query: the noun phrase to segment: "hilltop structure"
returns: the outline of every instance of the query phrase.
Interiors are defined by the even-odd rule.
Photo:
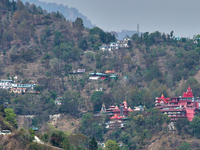
[[[190,121],[192,121],[195,115],[200,112],[200,101],[199,97],[194,97],[193,94],[192,90],[189,86],[186,92],[183,92],[183,96],[167,98],[163,97],[165,96],[163,95],[160,97],[156,97],[155,106],[159,108],[160,108],[161,112],[167,115],[171,118],[171,121],[175,121],[179,118],[186,118]]]
[[[109,42],[111,43],[107,45],[105,44],[99,47],[100,50],[105,51],[110,51],[117,50],[123,48],[129,48],[128,42],[131,41],[129,42],[133,43],[133,40],[129,38],[124,38],[123,40],[119,40],[116,42]]]

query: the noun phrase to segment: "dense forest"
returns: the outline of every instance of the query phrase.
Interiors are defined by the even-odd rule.
[[[2,129],[8,129],[13,132],[7,140],[0,137],[0,149],[11,149],[17,144],[18,149],[56,149],[56,147],[67,149],[88,149],[92,150],[103,149],[101,146],[97,147],[97,141],[105,144],[106,149],[121,149],[125,150],[142,149],[199,149],[200,145],[199,138],[199,132],[200,116],[196,116],[194,120],[189,122],[185,119],[177,121],[175,125],[177,129],[175,133],[168,130],[169,118],[154,108],[155,104],[155,97],[160,97],[163,93],[165,97],[174,96],[180,96],[190,85],[195,96],[200,96],[199,62],[200,48],[199,35],[194,39],[182,38],[179,40],[175,39],[173,30],[168,34],[160,33],[158,30],[152,33],[146,32],[139,35],[134,33],[130,38],[129,48],[124,48],[113,51],[103,51],[98,49],[101,45],[117,41],[116,36],[97,27],[90,29],[84,27],[82,19],[78,18],[73,22],[67,21],[59,11],[50,13],[40,7],[33,4],[5,0],[0,0],[0,75],[1,79],[9,79],[21,84],[33,83],[37,85],[33,88],[38,92],[34,94],[30,93],[15,94],[4,89],[0,89],[0,123]],[[131,108],[141,105],[146,109],[142,112],[134,112],[129,115],[129,124],[123,129],[114,129],[110,130],[105,127],[105,121],[110,119],[106,116],[102,116],[98,119],[93,115],[100,111],[103,103],[108,107],[112,105],[116,106],[123,102],[125,99]],[[73,121],[70,127],[74,128],[73,133],[66,130],[60,130],[49,122],[49,115],[60,114],[71,117],[78,122],[76,128]],[[104,72],[108,70],[114,70],[119,75],[117,80],[107,80],[89,81],[89,73]],[[26,115],[33,115],[35,116],[22,125],[16,116],[24,116]],[[45,144],[38,144],[33,141],[36,134]],[[72,72],[78,69],[85,69],[86,71],[82,74],[73,74]],[[60,97],[62,98],[61,105],[56,105],[55,100]],[[36,133],[29,127],[37,127],[42,130]],[[100,87],[106,90],[99,91]],[[116,143],[122,143],[121,147]],[[17,75],[17,79],[13,78]]]

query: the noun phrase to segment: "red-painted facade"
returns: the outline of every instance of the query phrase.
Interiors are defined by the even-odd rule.
[[[200,112],[199,105],[200,107],[200,99],[193,96],[192,90],[189,86],[187,90],[187,91],[183,93],[183,96],[167,98],[164,98],[163,94],[161,97],[157,97],[155,102],[155,106],[159,108],[160,108],[161,112],[167,115],[171,118],[171,121],[175,121],[179,118],[186,118],[190,121],[192,121],[192,120],[196,114],[196,113]]]
[[[105,112],[111,116],[110,119],[116,119],[118,120],[123,119],[127,117],[128,113],[134,111],[129,107],[128,109],[127,104],[127,103],[125,100],[122,105],[121,103],[120,106],[121,107],[115,106],[111,106],[107,109],[106,109],[104,104],[103,103],[102,108],[100,112],[101,113],[105,113]]]

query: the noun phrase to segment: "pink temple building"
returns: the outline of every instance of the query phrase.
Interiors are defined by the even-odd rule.
[[[120,106],[121,107],[115,106],[111,106],[107,109],[106,110],[104,103],[102,106],[100,113],[106,113],[112,117],[109,119],[121,119],[127,117],[128,113],[134,111],[129,107],[128,109],[127,104],[127,103],[125,100],[122,105],[121,103]]]
[[[189,86],[186,92],[187,93],[183,92],[183,96],[167,98],[165,98],[163,94],[161,97],[157,97],[155,102],[155,106],[159,108],[160,108],[161,112],[167,115],[171,118],[171,121],[175,121],[179,118],[186,118],[190,121],[192,121],[192,120],[197,113],[200,112],[200,100],[198,97],[194,97],[192,91],[192,90]]]
[[[105,124],[107,125],[106,128],[123,128],[127,121],[127,117],[129,112],[133,112],[133,110],[129,107],[128,109],[127,104],[127,103],[125,100],[119,107],[117,106],[111,106],[107,109],[105,108],[105,104],[103,104],[101,109],[100,114],[105,114],[110,116],[110,121],[107,123]]]

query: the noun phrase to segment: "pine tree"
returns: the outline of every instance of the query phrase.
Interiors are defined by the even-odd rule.
[[[89,145],[89,150],[97,150],[98,148],[97,142],[95,138],[94,137],[90,140]]]

